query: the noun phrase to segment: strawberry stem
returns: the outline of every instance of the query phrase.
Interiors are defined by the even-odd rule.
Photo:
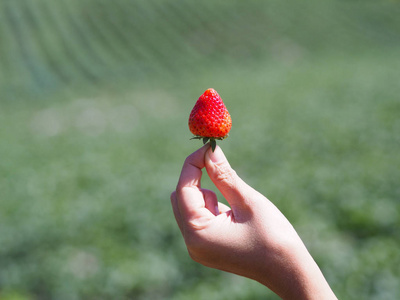
[[[189,140],[198,139],[203,141],[203,144],[205,144],[209,141],[213,152],[215,151],[216,147],[216,140],[223,140],[229,136],[227,134],[226,136],[217,138],[210,137],[194,136]]]
[[[212,147],[212,152],[214,152],[216,147],[216,140],[214,139],[210,139],[211,149]]]

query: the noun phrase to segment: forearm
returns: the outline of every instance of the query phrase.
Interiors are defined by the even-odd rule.
[[[286,256],[282,256],[279,263],[281,269],[279,273],[277,270],[270,270],[266,272],[265,276],[260,276],[258,281],[268,287],[283,299],[316,300],[337,299],[326,280],[318,266],[306,249],[302,249],[302,251],[293,251]],[[272,272],[274,276],[270,276]]]

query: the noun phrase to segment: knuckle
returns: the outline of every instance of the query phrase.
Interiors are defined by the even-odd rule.
[[[237,174],[235,170],[225,164],[216,164],[216,167],[217,171],[215,174],[215,180],[219,182],[228,188],[232,188],[236,187],[237,182],[236,177],[237,179]]]
[[[176,201],[176,191],[173,191],[170,196],[170,199],[171,203],[177,202]]]
[[[196,257],[200,257],[208,250],[209,243],[206,232],[206,228],[205,224],[200,224],[196,222],[189,222],[187,227],[185,228],[184,237],[185,243],[190,255]]]
[[[192,237],[186,237],[185,239],[185,243],[188,251],[193,260],[197,260],[193,258],[201,256],[199,254],[203,252],[204,248],[203,244],[200,240],[195,237],[191,236]]]

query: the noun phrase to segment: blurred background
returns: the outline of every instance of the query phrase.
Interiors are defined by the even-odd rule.
[[[175,186],[185,157],[201,146],[201,141],[193,141],[187,125],[188,116],[198,97],[208,88],[217,89],[231,114],[234,123],[228,139],[218,143],[240,176],[274,202],[294,225],[340,299],[400,299],[400,81],[400,2],[393,0],[362,1],[352,0],[261,1],[115,0],[0,0],[0,300],[70,299],[279,299],[274,294],[256,282],[198,265],[189,258],[171,209],[169,197]],[[213,188],[205,175],[205,187]]]

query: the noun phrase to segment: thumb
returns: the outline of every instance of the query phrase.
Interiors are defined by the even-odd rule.
[[[254,192],[253,189],[244,182],[231,167],[220,147],[217,146],[213,153],[210,147],[205,155],[205,166],[208,174],[211,180],[228,202],[234,211],[237,208],[242,209],[248,206],[247,200],[252,198],[251,195]]]

